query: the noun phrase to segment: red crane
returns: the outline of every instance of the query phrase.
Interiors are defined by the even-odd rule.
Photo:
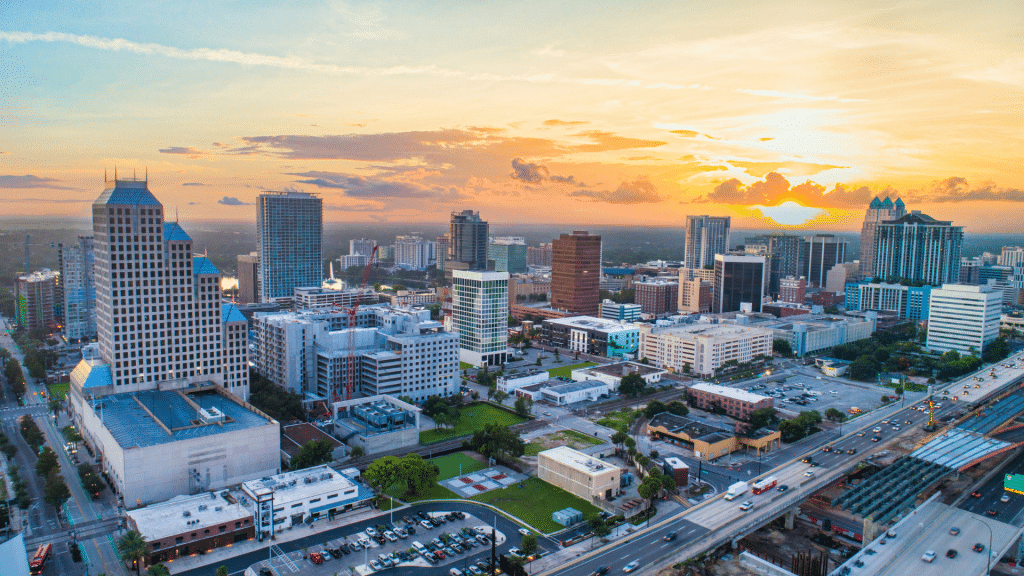
[[[345,385],[345,400],[351,400],[352,396],[355,374],[355,332],[356,316],[364,292],[367,284],[370,272],[375,262],[379,246],[374,246],[367,265],[364,271],[361,284],[357,291],[353,305],[345,310],[348,315],[349,341],[349,352],[347,360],[346,378]],[[333,391],[334,400],[339,401],[340,399],[336,390]]]

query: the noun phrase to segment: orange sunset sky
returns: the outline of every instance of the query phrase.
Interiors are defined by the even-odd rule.
[[[1019,211],[1024,204],[1024,4],[1017,2],[403,2],[182,3],[157,1],[136,5],[95,2],[6,3],[0,10],[0,213],[10,216],[84,217],[102,188],[103,168],[122,177],[148,168],[150,187],[162,202],[192,220],[253,221],[253,201],[261,190],[302,190],[323,195],[327,222],[442,222],[452,210],[474,208],[491,221],[674,226],[690,214],[733,215],[735,228],[785,227],[857,230],[871,196],[888,193],[937,218],[953,220],[971,232],[1023,232]]]

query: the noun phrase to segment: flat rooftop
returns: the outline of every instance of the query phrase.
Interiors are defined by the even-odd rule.
[[[931,462],[950,469],[959,470],[969,465],[975,461],[1011,447],[1010,443],[988,438],[979,433],[953,428],[911,453],[910,457],[927,462]]]
[[[695,339],[704,337],[711,338],[737,336],[745,336],[755,334],[771,334],[760,325],[756,326],[743,324],[727,324],[693,323],[695,324],[677,325],[653,328],[653,333],[657,335],[670,335],[682,338],[689,337]]]
[[[556,394],[565,394],[593,389],[596,388],[607,388],[608,384],[598,381],[588,380],[579,382],[565,383],[546,387],[546,389]]]
[[[768,399],[768,397],[744,390],[710,383],[701,382],[690,386],[688,389],[702,391],[746,402],[755,403]]]
[[[616,332],[626,330],[635,330],[636,328],[632,325],[590,316],[575,316],[567,318],[545,320],[544,323],[554,324],[585,329],[595,330],[607,332]]]
[[[212,383],[208,386],[178,390],[152,390],[108,395],[91,402],[92,408],[102,420],[107,429],[122,448],[145,447],[245,430],[276,423],[272,420],[248,409],[218,392]],[[196,406],[213,414],[212,408],[224,415],[221,421],[203,422]]]
[[[629,372],[634,372],[638,373],[642,376],[647,376],[659,373],[665,373],[667,370],[634,362],[615,362],[617,363],[606,364],[577,369],[583,371],[589,371],[615,377],[622,377],[624,368],[629,370]]]
[[[330,467],[326,465],[312,468],[287,472],[273,476],[245,482],[242,485],[244,490],[251,494],[257,494],[265,490],[273,491],[275,507],[280,503],[305,501],[322,494],[333,493],[337,494],[337,499],[324,500],[326,504],[334,505],[363,496],[370,497],[372,493]]]
[[[212,492],[191,496],[178,496],[168,501],[129,511],[126,514],[134,521],[138,531],[147,542],[226,523],[231,523],[230,529],[234,530],[233,522],[252,516],[252,512],[240,504],[232,496],[225,497],[228,491],[223,491],[219,494]]]
[[[648,424],[648,428],[661,427],[672,433],[678,434],[682,433],[692,439],[698,439],[709,442],[713,442],[734,436],[733,431],[727,427],[715,425],[667,412],[663,412],[654,416]]]
[[[576,470],[589,475],[603,473],[617,469],[617,467],[581,452],[565,446],[561,446],[555,448],[540,452],[538,456],[545,456],[560,463],[570,467]]]

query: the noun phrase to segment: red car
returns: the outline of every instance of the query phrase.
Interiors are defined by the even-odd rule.
[[[444,559],[445,558],[445,554],[440,550],[436,550],[434,553],[436,558],[440,559]]]
[[[971,497],[976,498],[981,498],[982,494],[979,492],[976,491],[971,493]]]
[[[310,553],[309,558],[314,564],[321,564],[323,561],[323,557],[317,552],[314,552]]]

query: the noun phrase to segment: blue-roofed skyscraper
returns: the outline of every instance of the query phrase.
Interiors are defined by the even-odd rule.
[[[319,287],[323,280],[323,232],[322,199],[312,194],[295,192],[268,192],[260,195],[257,215],[260,300],[266,303],[278,298],[293,298],[295,287]]]

